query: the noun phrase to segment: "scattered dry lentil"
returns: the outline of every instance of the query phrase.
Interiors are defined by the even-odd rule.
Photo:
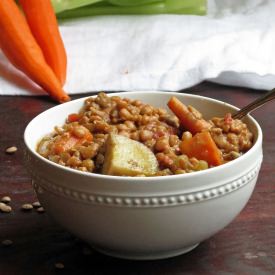
[[[63,263],[59,262],[57,263],[55,263],[55,268],[58,269],[64,269],[64,267],[65,267]]]
[[[5,152],[9,154],[13,154],[14,153],[18,150],[17,147],[13,146],[9,147],[8,147]]]
[[[4,213],[10,213],[12,210],[11,206],[7,205],[6,204],[1,202],[0,205],[0,211]]]
[[[9,196],[5,196],[1,198],[1,202],[3,203],[7,203],[11,202],[11,198]]]
[[[11,246],[13,243],[13,241],[8,239],[4,240],[2,242],[3,247],[4,246]]]
[[[39,213],[44,213],[45,211],[46,210],[42,207],[40,207],[35,210]]]
[[[35,201],[37,202],[33,202],[32,205],[34,208],[38,208],[42,206],[41,205],[39,201]]]
[[[21,207],[21,209],[25,211],[29,211],[33,209],[33,208],[32,204],[26,203],[27,204],[23,204]]]

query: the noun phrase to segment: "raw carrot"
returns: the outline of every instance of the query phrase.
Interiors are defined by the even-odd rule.
[[[183,104],[180,100],[173,96],[174,97],[171,97],[167,104],[168,106],[171,110],[179,119],[183,127],[189,131],[193,134],[209,129],[212,126],[208,122],[201,118],[196,118],[194,114],[190,111],[189,111],[188,107]]]
[[[40,47],[48,64],[52,69],[63,86],[66,80],[67,60],[66,52],[58,26],[57,20],[50,0],[19,0],[26,17],[27,21],[32,33]]]
[[[52,70],[46,62],[41,49],[40,48],[32,34],[26,20],[14,0],[0,0],[0,39],[1,49],[13,65],[23,72],[46,91],[54,99],[60,102],[64,102],[70,99],[63,89],[59,81]]]
[[[198,159],[199,160],[203,160],[207,161],[209,165],[216,166],[221,165],[223,162],[222,154],[221,152],[216,145],[209,132],[208,131],[204,131],[194,135],[193,137],[186,139],[183,140],[180,145],[181,152],[189,157],[194,157]]]

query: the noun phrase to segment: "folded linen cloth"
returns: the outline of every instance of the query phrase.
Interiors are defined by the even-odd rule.
[[[162,90],[175,91],[192,86],[206,79],[225,84],[243,86],[258,89],[270,89],[275,87],[275,58],[273,54],[275,47],[275,1],[271,0],[209,0],[207,16],[164,15],[144,16],[110,16],[92,17],[61,22],[60,27],[68,57],[68,72],[65,90],[71,94],[105,90]],[[0,95],[25,95],[41,94],[45,93],[11,65],[0,51]]]

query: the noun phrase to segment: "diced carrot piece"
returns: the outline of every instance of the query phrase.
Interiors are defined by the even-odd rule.
[[[209,165],[216,166],[221,165],[223,162],[222,154],[215,143],[210,134],[208,131],[204,131],[194,135],[192,138],[183,140],[180,145],[181,152],[189,157],[194,157],[198,159],[199,160],[203,160],[207,161]]]
[[[68,122],[74,122],[78,121],[81,117],[80,115],[76,113],[71,113],[73,114],[69,114],[68,117]]]
[[[201,118],[199,119],[195,117],[193,113],[188,110],[187,106],[184,105],[180,100],[173,96],[174,97],[171,97],[167,105],[171,110],[179,119],[182,126],[193,134],[195,134],[204,130],[208,130],[211,126],[207,121]]]
[[[79,139],[73,136],[68,136],[70,137],[65,136],[67,137],[62,137],[61,139],[54,143],[53,147],[54,153],[59,154],[68,150],[74,147],[79,141]]]
[[[85,136],[82,138],[80,143],[82,144],[86,141],[92,141],[93,140],[93,136],[89,130],[87,129]]]
[[[72,131],[68,133],[70,135],[63,136],[55,142],[52,149],[53,149],[54,153],[59,154],[68,150],[78,145],[82,145],[84,143],[88,141],[92,141],[93,140],[93,136],[87,128],[83,127],[83,129],[87,129],[85,131],[85,135],[82,137],[81,138],[76,136]]]

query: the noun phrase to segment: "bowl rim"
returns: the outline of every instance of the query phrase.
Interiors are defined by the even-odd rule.
[[[61,108],[66,105],[74,104],[78,102],[84,102],[88,98],[97,96],[99,92],[95,92],[97,93],[91,95],[82,97],[50,108],[40,113],[31,120],[27,125],[25,129],[23,137],[25,145],[30,152],[37,158],[48,165],[67,173],[72,173],[81,176],[108,180],[118,180],[122,182],[130,182],[128,183],[139,181],[139,182],[150,181],[150,183],[169,180],[181,178],[182,179],[187,179],[191,177],[198,176],[203,176],[206,174],[211,174],[216,173],[224,169],[228,168],[229,170],[231,166],[238,165],[239,162],[243,162],[253,154],[262,143],[263,136],[261,128],[257,121],[251,115],[247,115],[248,119],[253,123],[256,128],[257,132],[257,138],[252,147],[245,153],[236,159],[221,165],[203,170],[184,174],[163,176],[143,177],[117,176],[100,174],[88,172],[81,171],[55,163],[45,158],[36,152],[35,148],[31,147],[28,141],[28,134],[31,130],[32,123],[48,113],[53,112],[57,109]],[[138,94],[144,94],[148,93],[163,94],[173,96],[184,96],[192,98],[196,98],[224,105],[235,110],[239,110],[239,108],[233,105],[220,100],[209,97],[186,93],[151,90],[149,91],[135,91],[115,92],[107,93],[108,95],[115,96]]]

